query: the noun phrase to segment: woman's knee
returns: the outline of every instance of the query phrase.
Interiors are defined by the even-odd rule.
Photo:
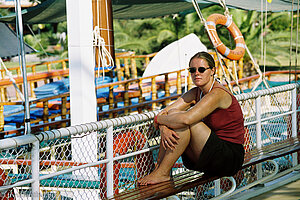
[[[190,126],[191,138],[191,143],[195,144],[196,143],[205,144],[209,136],[210,136],[211,130],[205,123],[201,122],[194,124]]]
[[[189,126],[189,128],[191,131],[192,132],[202,133],[202,132],[206,133],[210,133],[211,131],[211,129],[203,122],[197,122],[199,123],[195,123]]]
[[[169,110],[168,113],[169,114],[180,112],[182,110],[180,110],[176,108],[173,108]]]

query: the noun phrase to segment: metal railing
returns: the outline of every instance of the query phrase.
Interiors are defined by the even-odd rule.
[[[153,119],[158,111],[132,115],[47,131],[41,132],[35,135],[27,135],[4,139],[0,140],[0,194],[5,195],[13,195],[18,199],[38,199],[62,197],[76,199],[100,199],[112,196],[122,191],[135,187],[136,180],[149,173],[153,169],[157,156],[158,147],[160,140],[159,133],[153,129]],[[300,84],[296,83],[254,92],[235,95],[242,107],[244,115],[246,131],[245,151],[273,143],[298,134],[299,130],[299,92]],[[275,171],[274,166],[263,164],[245,169],[235,177],[237,190],[269,175]],[[210,190],[218,189],[210,183],[199,188],[178,194],[178,197],[189,196],[200,198],[214,197],[215,191],[209,196]],[[298,165],[297,157],[293,155],[277,159],[278,170],[282,171]],[[219,196],[230,189],[230,183],[222,180],[218,187]],[[173,174],[186,170],[179,159],[172,170]],[[257,166],[257,170],[252,169]]]

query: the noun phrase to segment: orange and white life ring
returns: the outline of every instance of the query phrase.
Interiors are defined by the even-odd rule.
[[[207,23],[208,31],[212,37],[211,38],[213,45],[217,48],[218,52],[229,59],[234,60],[238,60],[242,58],[245,52],[245,42],[242,34],[236,25],[233,21],[231,17],[227,17],[221,14],[211,14],[207,19]],[[231,35],[234,39],[236,47],[234,50],[232,50],[225,46],[220,39],[218,35],[216,29],[216,25],[219,24],[226,26]]]
[[[131,131],[127,131],[119,134],[115,137],[114,138],[114,142],[113,146],[114,150],[114,156],[117,154],[122,155],[126,153],[129,149],[141,150],[144,146],[146,142],[146,139],[144,135],[138,131],[137,130],[133,130]]]

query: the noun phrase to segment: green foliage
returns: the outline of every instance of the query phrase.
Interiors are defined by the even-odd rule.
[[[9,9],[0,9],[0,16],[5,16],[9,14],[10,13]]]
[[[209,49],[213,49],[203,24],[196,13],[194,12],[183,15],[178,14],[167,16],[147,19],[125,20],[114,20],[114,34],[115,48],[134,51],[138,54],[147,54],[159,51],[164,47],[173,42],[191,33],[196,34],[204,45]],[[262,46],[266,45],[266,53],[268,62],[275,65],[281,65],[281,60],[283,55],[288,57],[291,45],[294,53],[296,48],[296,33],[297,19],[294,12],[293,29],[293,43],[290,42],[291,34],[291,12],[282,12],[274,13],[268,12],[266,17],[265,13],[262,14],[255,11],[248,11],[236,9],[229,9],[234,21],[241,31],[245,39],[246,44],[254,58],[262,64]],[[62,57],[67,57],[67,39],[63,39],[63,33],[67,33],[67,22],[63,22],[58,24],[38,24],[30,25],[35,35],[34,37],[30,34],[25,36],[25,41],[39,51],[39,55],[45,55],[43,48],[49,54],[59,55]],[[235,44],[233,39],[225,27],[218,25],[217,30],[219,36],[222,42],[231,49],[235,49]],[[220,6],[212,6],[201,10],[205,19],[213,13],[217,13],[224,14],[224,9]],[[0,9],[0,15],[6,15],[10,12],[4,9]],[[244,58],[246,62],[250,60],[250,56],[246,53]],[[300,40],[297,45],[300,46]]]
[[[179,15],[167,16],[159,18],[139,20],[114,20],[115,43],[115,47],[134,51],[138,54],[157,52],[170,43],[183,37],[191,33],[195,33],[204,45],[209,49],[214,49],[208,38],[206,31],[197,14],[195,12],[184,15]],[[266,46],[266,61],[273,65],[280,65],[282,58],[277,55],[284,55],[288,57],[290,50],[290,44],[294,52],[296,47],[295,40],[290,43],[291,16],[290,12],[267,13],[267,17],[264,13],[253,11],[248,11],[236,9],[230,9],[233,20],[240,29],[243,35],[248,48],[255,59],[262,64],[262,46]],[[222,42],[229,48],[234,49],[235,45],[234,41],[227,29],[221,25],[217,25],[217,32]],[[201,10],[205,19],[213,13],[225,14],[223,8],[219,6],[214,6]],[[293,38],[296,39],[296,19],[294,19],[293,28]],[[250,60],[250,56],[246,53],[244,58],[246,63]]]
[[[28,34],[24,36],[24,39],[26,43],[27,43],[35,49],[37,50],[37,54],[41,57],[44,57],[48,55],[58,55],[62,58],[66,58],[68,54],[67,53],[67,49],[68,47],[66,35],[67,27],[67,23],[65,22],[61,22],[63,23],[53,24],[35,24],[31,25],[31,29],[34,33],[34,35]]]

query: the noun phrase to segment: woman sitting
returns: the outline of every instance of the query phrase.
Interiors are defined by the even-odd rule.
[[[210,176],[233,176],[241,167],[244,160],[244,150],[243,146],[244,138],[244,123],[242,111],[238,102],[231,92],[213,78],[216,70],[214,60],[211,55],[205,52],[199,52],[190,59],[189,66],[189,71],[193,81],[196,86],[184,94],[173,103],[161,111],[154,119],[154,126],[160,130],[161,138],[157,165],[154,171],[137,181],[141,185],[154,184],[170,180],[170,172],[175,162],[182,156],[183,163],[188,169],[200,171]]]

